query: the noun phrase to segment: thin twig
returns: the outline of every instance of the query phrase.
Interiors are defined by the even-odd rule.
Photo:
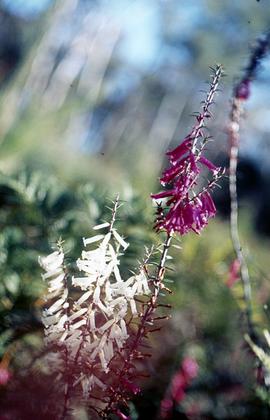
[[[141,318],[139,326],[134,340],[131,346],[128,350],[128,354],[124,360],[123,366],[118,374],[118,378],[119,384],[121,384],[121,380],[125,375],[129,369],[130,363],[141,344],[142,339],[144,338],[147,327],[148,321],[157,307],[157,302],[159,295],[160,291],[163,287],[163,280],[166,268],[165,265],[168,252],[172,238],[172,234],[168,233],[163,248],[159,263],[157,269],[155,278],[153,282],[154,286],[154,292],[148,302],[146,310]],[[123,396],[120,389],[121,385],[119,385],[118,389],[114,389],[112,395],[104,413],[104,419],[114,410],[114,405],[119,399],[124,397]]]
[[[229,132],[230,154],[229,183],[231,211],[230,212],[230,225],[232,242],[240,267],[240,275],[243,287],[243,292],[245,304],[245,312],[249,334],[254,338],[254,329],[252,319],[252,296],[250,279],[248,267],[243,251],[239,234],[238,221],[238,205],[237,182],[237,170],[239,150],[240,130],[240,124],[243,111],[243,102],[249,98],[250,94],[250,83],[254,80],[262,59],[264,58],[268,51],[270,42],[270,31],[268,31],[265,36],[260,37],[251,53],[249,61],[242,78],[236,86],[234,90],[230,120]]]
[[[245,312],[249,333],[253,336],[254,331],[252,321],[252,297],[249,272],[248,268],[241,244],[238,225],[238,205],[237,182],[237,171],[239,148],[239,131],[242,108],[241,99],[235,98],[234,97],[232,106],[230,130],[229,129],[230,152],[229,182],[230,198],[230,230],[233,247],[240,266],[240,275],[243,287],[243,291],[245,304]]]

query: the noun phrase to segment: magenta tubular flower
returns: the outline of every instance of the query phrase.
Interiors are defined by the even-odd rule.
[[[167,199],[162,209],[162,218],[160,209],[156,220],[155,227],[157,231],[164,230],[170,235],[175,232],[183,235],[191,231],[198,233],[208,224],[209,219],[215,216],[216,212],[215,206],[209,191],[221,174],[221,169],[216,166],[202,155],[204,146],[207,139],[204,134],[205,122],[211,115],[209,110],[214,98],[222,72],[221,66],[217,66],[215,70],[209,90],[201,112],[196,118],[197,122],[190,134],[187,135],[181,144],[174,149],[166,153],[169,160],[170,166],[165,169],[160,180],[161,185],[167,189],[151,196],[160,206],[163,199]],[[197,189],[203,169],[206,169],[212,173],[213,180],[208,183],[207,187],[198,192]]]

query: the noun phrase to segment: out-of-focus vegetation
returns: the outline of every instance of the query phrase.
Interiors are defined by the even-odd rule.
[[[208,76],[208,66],[221,61],[227,73],[210,127],[210,133],[216,141],[209,146],[209,154],[219,162],[226,162],[226,123],[232,86],[244,65],[250,43],[269,26],[270,11],[267,1],[244,0],[220,2],[210,0],[186,1],[139,1],[128,4],[124,1],[63,0],[54,2],[41,16],[27,16],[8,12],[4,2],[0,3],[1,30],[0,35],[0,145],[1,149],[0,170],[0,244],[0,309],[1,323],[0,346],[1,368],[9,370],[11,379],[0,386],[1,403],[8,419],[20,419],[20,414],[10,409],[32,399],[32,413],[39,413],[39,400],[30,396],[32,385],[27,388],[27,367],[42,348],[43,333],[40,318],[44,286],[37,261],[39,255],[47,254],[61,236],[72,262],[80,255],[81,238],[106,215],[107,198],[113,199],[118,192],[125,202],[119,222],[130,244],[125,270],[131,269],[144,252],[144,246],[160,241],[152,229],[154,211],[148,194],[158,189],[157,179],[163,166],[164,152],[183,138],[192,123],[191,113],[198,109],[204,82]],[[173,293],[170,299],[172,317],[153,341],[154,354],[148,366],[150,377],[142,382],[143,394],[134,400],[133,418],[154,418],[172,376],[185,356],[195,357],[199,365],[199,373],[176,411],[175,418],[235,419],[268,418],[267,392],[259,390],[254,375],[256,362],[244,340],[245,323],[241,314],[243,307],[241,283],[236,282],[230,289],[226,284],[234,257],[230,240],[228,223],[226,218],[217,218],[200,237],[195,235],[179,240],[180,249],[172,250],[174,270],[169,276]],[[270,298],[268,267],[269,201],[269,100],[268,90],[270,61],[266,60],[254,88],[245,119],[242,148],[243,170],[238,173],[241,201],[241,231],[248,256],[253,288],[254,320],[259,331],[269,325],[266,308]],[[228,208],[226,183],[217,196],[221,215]],[[17,378],[26,384],[20,397],[16,394]],[[264,235],[259,237],[253,220]]]

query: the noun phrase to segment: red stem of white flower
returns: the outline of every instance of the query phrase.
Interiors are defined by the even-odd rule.
[[[166,267],[165,268],[166,259],[172,238],[172,234],[168,233],[165,241],[157,270],[156,275],[153,281],[154,285],[154,292],[151,297],[147,303],[147,308],[145,312],[141,318],[139,326],[134,340],[132,346],[128,350],[128,354],[124,361],[123,365],[120,372],[118,374],[118,379],[119,387],[113,391],[113,395],[112,395],[104,413],[104,419],[112,412],[112,410],[119,399],[121,400],[122,393],[121,392],[121,380],[125,375],[129,369],[130,363],[138,349],[145,334],[147,323],[149,319],[157,307],[157,302],[162,285]]]

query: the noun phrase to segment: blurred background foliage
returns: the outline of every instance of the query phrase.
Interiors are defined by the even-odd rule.
[[[0,226],[0,271],[0,309],[1,323],[0,346],[1,366],[8,369],[14,378],[26,373],[21,373],[42,347],[42,329],[40,315],[44,285],[41,280],[38,256],[49,253],[59,237],[63,238],[71,268],[81,252],[82,237],[91,233],[91,227],[107,216],[108,199],[113,199],[118,192],[125,203],[120,213],[119,228],[131,244],[123,264],[124,271],[134,267],[134,262],[142,256],[145,246],[161,241],[152,230],[154,210],[148,195],[158,189],[158,177],[165,163],[164,152],[182,140],[193,123],[192,113],[198,109],[209,74],[209,67],[220,61],[225,67],[226,73],[209,128],[215,142],[210,144],[208,154],[219,164],[228,165],[226,130],[232,89],[243,68],[254,40],[270,26],[270,9],[268,1],[243,0],[222,2],[213,0],[61,0],[1,0],[0,5]],[[183,402],[176,409],[175,418],[243,419],[252,418],[269,418],[268,406],[261,400],[269,398],[256,387],[254,366],[256,362],[243,340],[244,322],[241,312],[243,308],[241,284],[237,282],[230,288],[226,285],[234,256],[230,240],[228,221],[228,188],[226,178],[221,189],[215,193],[220,216],[199,237],[194,234],[179,240],[180,249],[172,249],[174,269],[168,276],[174,293],[169,299],[172,306],[171,319],[153,341],[154,354],[148,367],[152,375],[141,384],[145,393],[134,401],[133,418],[154,418],[172,376],[186,355],[194,357],[199,365],[199,375],[192,383]],[[268,262],[270,226],[269,187],[270,162],[269,158],[270,106],[269,89],[270,61],[267,57],[254,84],[244,119],[238,179],[241,209],[241,230],[250,268],[253,288],[254,320],[259,330],[268,325],[267,308],[270,297]],[[10,382],[0,385],[0,401],[8,400]]]

